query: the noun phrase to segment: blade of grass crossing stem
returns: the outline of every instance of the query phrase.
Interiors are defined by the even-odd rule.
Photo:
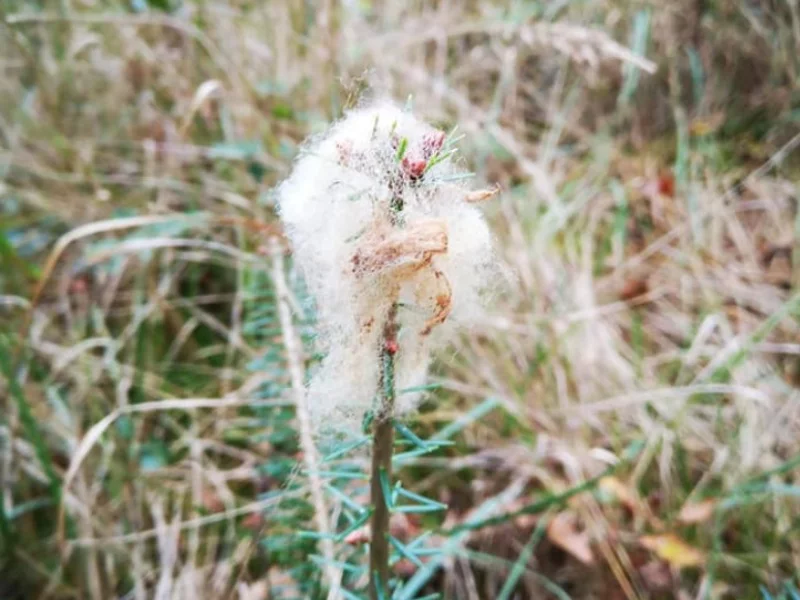
[[[700,107],[704,98],[704,92],[706,88],[705,81],[705,74],[700,56],[694,48],[690,47],[686,51],[688,59],[692,81],[692,85],[693,99],[696,106]]]
[[[720,504],[718,511],[728,510],[735,507],[761,503],[766,500],[776,497],[791,498],[800,498],[800,486],[792,485],[770,484],[766,484],[760,487],[737,492],[735,495],[732,495]]]
[[[624,250],[627,246],[627,239],[628,231],[627,224],[629,220],[629,205],[626,191],[621,182],[617,179],[613,179],[610,184],[612,194],[616,204],[613,217],[611,249],[614,264],[622,264]]]
[[[314,563],[321,566],[327,564],[332,564],[343,571],[359,576],[363,575],[367,569],[363,566],[360,566],[345,562],[339,561],[329,561],[320,555],[311,555],[310,558]]]
[[[511,561],[489,554],[471,550],[465,550],[459,554],[474,563],[489,565],[495,568],[506,568],[514,565]],[[559,600],[573,600],[564,590],[549,578],[542,574],[525,568],[526,574],[534,578],[550,593]]]
[[[576,495],[594,489],[603,478],[613,474],[623,465],[632,461],[639,453],[643,446],[643,441],[635,440],[625,449],[618,463],[610,466],[602,472],[578,485],[558,493],[547,493],[540,499],[515,511],[481,519],[475,519],[455,526],[444,533],[452,533],[477,529],[506,522],[522,515],[539,514],[551,508],[560,506]]]
[[[441,383],[434,383],[430,384],[409,387],[398,390],[397,394],[400,395],[404,394],[421,392],[437,390],[443,387]]]
[[[530,559],[536,546],[543,536],[546,529],[547,518],[542,518],[537,525],[513,566],[496,600],[509,600],[519,580],[524,574],[526,570],[526,566]]]
[[[330,494],[334,496],[345,505],[358,514],[362,515],[368,511],[337,488],[329,484],[326,484],[326,488]]]
[[[640,56],[645,56],[649,37],[651,9],[643,9],[638,12],[634,18],[631,47],[634,53]],[[624,81],[618,101],[619,105],[624,106],[628,105],[634,94],[638,86],[640,75],[640,69],[630,63],[626,63],[624,67]]]
[[[334,538],[336,542],[341,542],[349,535],[359,529],[366,524],[369,520],[372,514],[372,510],[366,510],[364,514],[354,521],[348,528],[341,532]]]
[[[469,534],[468,530],[452,534],[443,545],[438,553],[430,557],[423,568],[418,570],[402,587],[398,587],[392,596],[393,600],[414,600],[415,596],[430,580],[444,563],[448,556],[455,554],[459,547],[466,539]],[[500,506],[504,506],[519,497],[521,489],[511,486],[499,494],[488,499],[475,509],[472,518],[479,521],[486,518]]]
[[[395,496],[393,496],[394,510],[397,512],[431,512],[445,510],[447,509],[447,505],[436,501],[400,487],[396,487]],[[396,496],[400,496],[419,503],[415,505],[396,505]]]
[[[796,466],[796,459],[788,461],[780,467],[764,472],[747,482],[733,489],[723,501],[718,504],[714,517],[713,538],[712,550],[709,555],[706,575],[709,583],[707,590],[711,589],[716,577],[717,567],[723,552],[723,547],[724,516],[726,512],[738,507],[761,503],[771,499],[775,496],[791,497],[796,498],[800,497],[800,486],[763,483],[759,485],[755,480],[788,471],[787,466]],[[710,598],[709,591],[704,598]]]
[[[419,448],[425,448],[429,446],[429,443],[425,441],[420,438],[404,425],[398,421],[394,421],[394,426],[397,432],[401,434],[405,438],[409,441],[415,446]]]
[[[736,492],[738,490],[746,489],[758,483],[775,475],[780,475],[791,471],[800,466],[800,454],[798,454],[777,467],[764,471],[749,478],[749,479],[735,487],[732,493]]]
[[[350,592],[344,589],[340,590],[342,597],[346,600],[364,600],[364,598],[352,592]]]
[[[361,438],[345,445],[337,449],[322,459],[322,462],[329,462],[345,455],[352,451],[365,445],[371,441],[371,437],[365,436]]]
[[[518,510],[480,520],[475,520],[457,525],[450,529],[447,533],[452,533],[479,529],[489,526],[501,524],[520,516],[524,515],[541,513],[553,507],[563,505],[571,498],[583,492],[594,488],[600,480],[616,471],[617,466],[612,466],[605,470],[601,474],[563,492],[545,494],[544,497]]]
[[[394,503],[396,495],[391,488],[391,486],[388,475],[384,469],[380,469],[378,475],[381,488],[386,505],[390,511],[394,508]]]
[[[761,586],[760,588],[764,596],[770,598],[776,598],[776,600],[800,600],[800,592],[792,581],[786,581],[780,593],[777,597],[770,596],[765,587]]]
[[[443,428],[428,441],[431,442],[449,439],[474,422],[482,418],[501,404],[498,399],[489,397],[458,418]]]
[[[386,596],[386,594],[379,574],[376,570],[373,574],[373,577],[375,585],[377,600],[390,600]]]
[[[797,293],[792,297],[774,313],[761,323],[740,348],[727,359],[723,364],[716,366],[711,376],[715,376],[726,370],[730,371],[739,365],[748,357],[754,345],[761,342],[780,324],[789,316],[800,310],[800,293]]]
[[[778,595],[774,597],[764,585],[758,586],[764,600],[800,600],[800,592],[798,592],[796,587],[790,582],[786,582]]]
[[[33,444],[36,456],[47,478],[49,491],[54,503],[58,504],[60,500],[60,481],[53,466],[53,461],[45,442],[44,438],[38,426],[22,389],[14,375],[12,366],[10,362],[10,349],[6,339],[0,337],[0,370],[6,379],[10,395],[14,400],[18,410],[23,429],[30,442]]]
[[[397,550],[400,555],[415,564],[418,568],[422,568],[424,564],[408,547],[403,544],[393,536],[389,536],[389,540],[392,546]]]
[[[689,176],[691,141],[688,118],[684,108],[678,105],[673,108],[673,116],[675,123],[676,134],[675,149],[675,157],[673,166],[673,170],[676,189],[681,193],[686,193],[689,180]],[[687,193],[686,201],[687,205],[686,207],[689,212],[693,236],[697,234],[694,227],[698,222],[696,213],[697,207],[693,205],[691,198]],[[697,237],[693,238],[695,244]]]
[[[787,582],[785,585],[788,593],[791,599],[792,600],[800,600],[800,592],[796,586],[791,582]]]

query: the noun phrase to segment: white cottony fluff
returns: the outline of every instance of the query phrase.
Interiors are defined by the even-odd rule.
[[[390,102],[379,102],[353,110],[321,136],[310,140],[279,192],[279,211],[297,263],[316,302],[320,349],[325,356],[309,383],[309,405],[318,428],[339,430],[356,426],[365,412],[372,408],[380,378],[380,358],[385,326],[391,307],[397,302],[396,409],[399,414],[413,409],[420,400],[420,391],[403,391],[424,385],[432,351],[443,344],[455,324],[468,322],[480,304],[494,265],[491,235],[481,212],[469,200],[477,196],[467,185],[468,177],[452,160],[451,139]]]

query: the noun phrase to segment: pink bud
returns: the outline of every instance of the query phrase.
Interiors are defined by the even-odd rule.
[[[441,131],[435,131],[435,132],[427,134],[423,136],[422,145],[422,155],[426,161],[439,151],[443,145],[445,138],[445,133]]]

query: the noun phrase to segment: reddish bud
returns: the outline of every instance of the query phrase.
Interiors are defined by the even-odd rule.
[[[362,527],[352,532],[345,537],[344,541],[346,544],[355,546],[364,544],[370,542],[371,539],[370,530],[368,527]]]
[[[408,559],[403,558],[392,565],[392,569],[394,573],[402,577],[410,577],[416,572],[417,568],[415,564]]]
[[[393,339],[390,339],[385,342],[385,351],[391,355],[395,355],[398,352],[399,348],[397,341]]]
[[[406,156],[402,161],[401,165],[403,171],[410,179],[415,180],[420,179],[424,173],[427,166],[427,160],[410,159]]]
[[[659,176],[657,184],[658,192],[662,195],[670,197],[674,197],[675,191],[675,180],[672,174],[668,172],[664,172]]]
[[[81,277],[71,280],[69,287],[69,291],[72,293],[79,294],[86,293],[88,289],[88,284],[85,278]]]

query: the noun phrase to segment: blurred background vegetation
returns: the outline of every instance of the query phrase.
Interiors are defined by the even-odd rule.
[[[800,598],[800,283],[800,6],[796,0],[550,0],[448,0],[387,3],[357,0],[2,0],[0,18],[0,598],[316,598],[322,594],[314,541],[297,536],[313,515],[302,472],[274,282],[285,275],[294,298],[296,326],[313,363],[313,313],[296,274],[267,251],[267,239],[279,235],[272,189],[287,173],[300,143],[371,90],[413,100],[415,112],[446,129],[459,125],[465,157],[479,181],[500,183],[503,193],[486,207],[512,280],[497,295],[490,311],[439,360],[430,401],[409,425],[422,436],[444,431],[456,444],[413,462],[400,472],[406,487],[449,504],[446,514],[427,520],[406,518],[392,525],[401,540],[430,529],[447,554],[424,588],[451,598]],[[333,512],[364,489],[340,479],[331,493]],[[396,573],[409,578],[417,566],[401,560]]]

